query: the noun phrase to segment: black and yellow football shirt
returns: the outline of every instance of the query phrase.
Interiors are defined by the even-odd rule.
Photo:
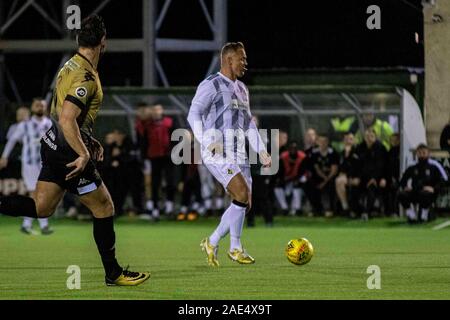
[[[81,109],[81,113],[77,119],[78,126],[82,132],[92,135],[93,125],[97,116],[103,100],[103,93],[99,77],[97,72],[89,60],[80,53],[76,53],[71,59],[67,61],[58,73],[51,105],[51,116],[57,121],[65,100],[70,101]]]

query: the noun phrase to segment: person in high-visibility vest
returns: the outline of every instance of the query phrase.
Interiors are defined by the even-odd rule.
[[[356,119],[353,115],[348,117],[335,117],[330,120],[330,123],[332,127],[332,131],[330,135],[331,145],[338,153],[343,151],[344,147],[343,138],[346,133],[350,132]]]
[[[364,127],[364,130],[371,128],[375,131],[376,138],[383,144],[387,151],[390,149],[390,138],[394,132],[394,131],[390,124],[386,121],[376,118],[373,113],[365,113],[362,118]],[[355,137],[356,142],[360,144],[363,140],[360,130],[355,130],[355,124],[357,127],[358,123],[354,122],[353,128],[349,131],[356,132]]]

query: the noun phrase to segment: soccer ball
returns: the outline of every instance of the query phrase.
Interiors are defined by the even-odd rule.
[[[292,263],[298,265],[303,265],[309,262],[314,254],[314,250],[312,244],[305,238],[301,238],[297,239],[293,239],[289,241],[286,247],[285,252],[287,259]]]

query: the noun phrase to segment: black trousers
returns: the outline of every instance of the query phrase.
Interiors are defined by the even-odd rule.
[[[265,223],[269,224],[273,223],[273,209],[270,201],[271,197],[271,188],[270,177],[266,176],[257,175],[253,175],[252,180],[252,206],[250,210],[247,215],[247,224],[253,226],[256,214],[261,214],[264,218]]]
[[[400,203],[405,209],[409,208],[411,204],[419,205],[420,209],[427,209],[431,207],[436,198],[436,193],[432,193],[432,192],[412,190],[413,191],[403,191],[399,192],[398,197]]]
[[[175,167],[171,160],[170,156],[163,157],[159,157],[150,159],[152,167],[152,199],[156,208],[160,199],[160,195],[159,193],[162,181],[163,175],[166,182],[166,199],[169,201],[174,201],[175,193],[176,189],[175,186],[174,175]]]
[[[380,209],[385,207],[387,200],[386,201],[387,193],[387,187],[382,188],[373,184],[368,187],[367,188],[367,184],[370,179],[361,179],[361,182],[359,188],[353,188],[353,195],[355,202],[356,207],[359,214],[364,213],[370,214],[375,211],[375,203],[377,199],[380,201]],[[379,181],[376,182],[379,183]]]
[[[328,209],[335,212],[335,198],[336,194],[335,189],[335,179],[331,179],[322,189],[319,189],[318,186],[321,182],[313,179],[306,182],[303,186],[303,190],[306,196],[311,204],[313,212],[316,214],[323,214],[324,209],[323,202],[323,196],[327,194],[329,203],[328,205]]]
[[[201,187],[200,178],[197,171],[197,173],[190,177],[185,179],[184,181],[184,185],[182,195],[182,199],[181,204],[189,208],[191,204],[192,198],[193,195],[195,199],[195,201],[200,203],[202,200],[201,191]]]

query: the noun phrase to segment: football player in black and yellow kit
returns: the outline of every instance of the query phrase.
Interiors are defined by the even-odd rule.
[[[103,95],[97,67],[100,58],[105,51],[106,41],[106,31],[102,18],[95,14],[85,19],[77,33],[78,52],[62,67],[58,74],[51,105],[52,128],[44,135],[41,141],[42,168],[38,181],[34,198],[19,196],[0,197],[0,213],[12,216],[27,216],[35,218],[42,218],[51,216],[66,191],[76,194],[82,203],[91,210],[94,217],[93,232],[105,271],[105,281],[107,285],[120,285],[127,286],[140,284],[150,277],[149,273],[134,272],[122,269],[115,258],[115,235],[113,223],[114,206],[111,197],[96,168],[96,162],[103,160],[103,149],[100,143],[92,137],[93,125],[102,103]]]

